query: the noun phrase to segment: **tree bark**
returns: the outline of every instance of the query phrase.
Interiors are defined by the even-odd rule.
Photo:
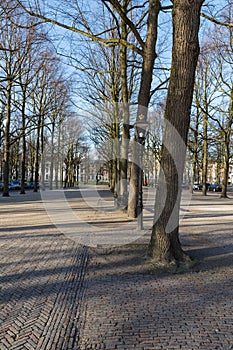
[[[153,72],[154,64],[156,56],[155,50],[157,38],[158,17],[160,10],[160,0],[150,0],[148,19],[147,28],[147,36],[146,41],[143,48],[143,61],[139,94],[138,97],[138,101],[137,122],[139,119],[139,115],[143,115],[147,118],[147,109],[149,104],[150,98],[150,94]],[[139,176],[140,167],[139,166],[139,157],[138,147],[135,147],[134,151],[133,149],[132,160],[130,182],[130,187],[128,205],[128,217],[137,217],[138,186],[139,186],[138,180]],[[136,146],[137,139],[136,133],[134,138]]]
[[[55,119],[53,118],[52,122],[51,139],[51,149],[50,166],[50,174],[49,185],[49,189],[52,190],[53,188],[53,183],[54,167],[54,141],[55,125]]]
[[[205,197],[207,194],[207,185],[206,187],[207,180],[208,162],[208,129],[207,131],[208,125],[208,115],[209,114],[205,113],[203,115],[203,144],[202,163],[202,182],[203,186],[202,189],[202,193]]]
[[[59,176],[59,170],[62,166],[60,158],[61,140],[61,119],[60,119],[58,124],[58,128],[57,147],[56,153],[55,172],[55,188],[58,189],[59,187],[59,180],[58,182]],[[62,185],[61,186],[62,188]]]
[[[149,251],[152,257],[158,262],[166,265],[171,263],[179,265],[180,262],[185,262],[188,257],[183,250],[179,238],[179,214],[183,173],[185,160],[188,132],[190,121],[190,113],[193,93],[195,73],[199,51],[198,35],[200,19],[200,11],[203,0],[173,0],[173,37],[172,66],[165,113],[165,129],[161,157],[161,168],[159,180],[159,184],[156,195],[154,223],[149,247]]]
[[[228,180],[230,161],[230,148],[232,131],[233,119],[233,87],[232,85],[231,90],[229,108],[229,115],[227,123],[227,129],[225,133],[224,152],[223,174],[222,189],[221,198],[227,198],[227,190]]]
[[[122,99],[122,108],[123,120],[122,137],[121,148],[120,171],[120,200],[121,208],[124,209],[127,207],[127,203],[128,197],[127,199],[128,186],[127,182],[128,178],[128,156],[130,135],[129,116],[129,94],[128,90],[127,67],[127,46],[121,46],[120,53],[120,65],[121,77]],[[127,41],[127,28],[126,24],[124,20],[122,20],[122,38]],[[129,2],[124,0],[123,8],[125,13],[127,12],[127,6]]]
[[[9,171],[10,151],[10,132],[11,112],[11,100],[12,84],[12,80],[10,76],[7,81],[7,95],[6,116],[5,130],[4,137],[4,178],[3,176],[4,181],[3,196],[8,198],[9,194],[9,190],[8,186],[9,178]]]
[[[227,186],[228,182],[229,166],[229,159],[230,155],[229,144],[226,144],[225,147],[225,153],[223,159],[224,159],[223,166],[223,172],[222,189],[221,198],[227,198]]]
[[[38,116],[37,131],[36,142],[35,159],[35,177],[34,188],[34,192],[38,192],[39,173],[40,157],[40,140],[42,129],[42,116],[40,115]],[[43,185],[43,180],[42,182],[42,187]]]
[[[22,114],[22,146],[21,165],[21,189],[20,194],[25,194],[25,187],[26,163],[26,118],[25,114],[26,104],[26,95],[25,91],[23,91],[22,108],[21,112]]]
[[[204,72],[204,100],[204,111],[202,111],[203,117],[203,145],[202,166],[202,182],[203,186],[202,189],[202,193],[205,197],[207,194],[207,187],[206,183],[207,183],[208,162],[208,122],[209,108],[207,93],[207,87],[208,83],[207,81],[208,71],[208,67],[205,67]]]

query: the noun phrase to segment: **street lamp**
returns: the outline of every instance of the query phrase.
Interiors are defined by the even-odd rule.
[[[138,230],[142,230],[143,228],[143,194],[142,190],[143,180],[142,161],[143,155],[143,150],[147,133],[148,125],[148,123],[145,116],[141,114],[138,118],[134,125],[136,133],[136,140],[139,144],[139,154],[138,163],[139,171],[138,186],[138,190],[137,211],[137,222]]]

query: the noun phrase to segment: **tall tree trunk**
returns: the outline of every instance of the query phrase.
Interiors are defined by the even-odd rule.
[[[55,188],[58,189],[59,185],[59,180],[58,182],[59,174],[59,170],[62,165],[61,164],[60,154],[61,142],[61,121],[59,121],[58,126],[58,141],[56,155],[55,172]]]
[[[44,150],[45,146],[44,137],[44,126],[45,118],[46,117],[42,116],[41,125],[40,142],[40,158],[41,175],[40,173],[41,181],[41,189],[44,190],[45,190],[45,167],[46,159]]]
[[[198,159],[198,139],[199,131],[198,133],[199,118],[199,114],[197,110],[197,112],[195,125],[194,134],[193,147],[192,164],[192,168],[191,183],[191,187],[190,189],[192,193],[193,191],[193,184],[197,182],[199,182],[199,178]]]
[[[207,83],[208,72],[208,68],[210,68],[206,66],[204,70],[204,78],[203,76],[204,82],[204,111],[202,112],[203,116],[203,140],[204,144],[203,145],[202,166],[202,181],[203,185],[202,189],[202,193],[205,197],[207,194],[207,181],[208,161],[208,120],[209,108],[207,92],[207,88],[208,82]]]
[[[178,264],[184,261],[188,258],[182,249],[179,237],[179,214],[182,184],[182,180],[184,168],[187,142],[187,138],[190,121],[190,113],[192,101],[195,73],[199,51],[198,35],[200,19],[200,11],[203,0],[173,0],[173,39],[172,62],[171,74],[165,112],[165,127],[161,157],[161,168],[159,180],[159,184],[156,195],[154,223],[149,248],[150,254],[157,262],[165,264],[174,263]]]
[[[26,165],[26,134],[25,115],[26,101],[25,92],[23,92],[22,109],[22,146],[21,165],[21,189],[20,194],[25,194],[25,183]]]
[[[160,0],[150,0],[148,19],[147,26],[147,36],[146,41],[143,48],[143,61],[139,94],[138,97],[138,101],[137,122],[141,114],[147,117],[147,109],[149,104],[150,98],[150,94],[152,79],[155,57],[156,59],[155,46],[156,48],[157,35],[158,17],[160,10]],[[135,139],[135,149],[133,150],[132,159],[130,182],[130,187],[128,205],[128,216],[133,217],[137,217],[137,206],[138,196],[139,182],[138,182],[140,167],[139,150],[136,144],[138,140],[135,133],[134,141]]]
[[[55,125],[55,120],[53,120],[52,123],[51,140],[51,150],[50,167],[50,172],[49,189],[52,190],[53,188],[53,182],[54,166],[54,141]]]
[[[128,176],[128,156],[130,135],[129,116],[129,94],[128,90],[127,67],[127,50],[126,46],[121,46],[120,55],[121,84],[122,90],[122,104],[123,122],[122,135],[120,165],[120,200],[121,208],[124,209],[127,207],[128,194],[127,196],[128,188],[128,182],[127,184]],[[124,20],[122,20],[122,38],[127,41],[127,28],[126,24]],[[123,4],[124,12],[127,13],[128,0],[124,0]]]
[[[40,156],[40,139],[42,125],[41,127],[42,120],[42,116],[40,114],[38,118],[37,131],[36,142],[35,159],[35,177],[34,188],[34,192],[37,192],[38,190],[39,174]],[[43,187],[43,184],[42,185]]]
[[[225,147],[223,159],[223,174],[222,185],[222,189],[221,198],[227,198],[227,186],[228,182],[229,166],[230,148],[230,144],[226,142]]]
[[[10,151],[10,130],[11,110],[11,99],[12,81],[10,77],[7,82],[7,95],[6,116],[5,130],[4,141],[4,178],[3,176],[4,181],[3,196],[7,197],[9,194],[8,184],[9,180],[9,171]]]
[[[193,184],[198,182],[199,183],[200,172],[198,159],[199,143],[198,139],[199,135],[200,112],[200,111],[198,99],[198,92],[196,88],[195,92],[195,96],[196,104],[197,108],[196,109],[195,124],[193,130],[192,128],[193,134],[193,141],[191,145],[192,159],[191,163],[192,163],[192,175],[190,190],[191,194],[193,191]]]
[[[227,193],[228,177],[229,173],[230,157],[230,153],[231,137],[232,133],[233,117],[233,87],[232,85],[231,91],[229,107],[229,115],[227,125],[227,129],[225,134],[224,151],[224,162],[223,173],[222,190],[221,197],[223,198],[227,198]]]
[[[203,116],[204,120],[203,129],[203,143],[202,162],[202,181],[203,185],[202,189],[202,193],[205,197],[207,194],[207,185],[206,187],[207,180],[208,162],[208,129],[207,131],[208,124],[208,115],[205,113]]]
[[[112,140],[111,138],[112,146],[112,152],[113,172],[112,176],[113,175],[112,179],[113,181],[113,185],[112,183],[113,189],[112,189],[114,196],[115,206],[118,207],[119,185],[119,176],[120,172],[119,165],[119,141],[120,133],[118,115],[118,107],[116,103],[116,107],[114,113],[114,123],[112,123],[112,135],[111,133]]]
[[[35,149],[36,149],[35,145],[35,141],[32,141],[32,138],[30,138],[30,166],[29,164],[30,172],[30,182],[34,182],[34,175],[35,159]],[[34,135],[35,137],[35,134]]]

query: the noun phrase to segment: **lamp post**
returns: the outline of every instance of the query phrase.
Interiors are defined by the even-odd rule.
[[[138,118],[134,125],[136,133],[136,140],[139,144],[139,154],[138,163],[139,171],[138,186],[138,190],[137,211],[137,224],[138,230],[143,230],[143,193],[142,189],[143,183],[143,172],[142,168],[143,150],[147,133],[148,125],[148,123],[145,116],[141,114]]]

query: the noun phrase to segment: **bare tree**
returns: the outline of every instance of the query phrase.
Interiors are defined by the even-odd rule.
[[[48,128],[50,132],[49,151],[50,171],[49,187],[51,191],[53,188],[53,181],[55,173],[54,173],[56,161],[55,152],[56,141],[55,139],[57,127],[58,129],[61,121],[62,121],[62,117],[67,110],[67,104],[70,99],[69,94],[69,89],[68,82],[64,81],[62,74],[63,73],[59,74],[59,70],[57,71],[58,67],[53,73],[52,77],[53,81],[52,82],[51,91],[53,96],[53,100],[51,102],[51,108],[50,113],[48,117]]]
[[[233,65],[233,27],[228,27],[226,28],[222,27],[222,28],[214,31],[214,59],[216,63],[216,69],[212,69],[212,74],[214,81],[215,81],[219,91],[219,102],[215,107],[215,112],[214,117],[212,114],[212,119],[217,125],[220,134],[223,154],[223,165],[222,188],[222,192],[221,197],[227,198],[227,191],[229,168],[230,160],[233,155],[231,148],[232,144],[233,109],[233,73],[232,69]],[[232,11],[233,5],[230,1],[229,5],[223,13],[226,22],[232,23]],[[220,116],[217,120],[216,116]]]
[[[198,66],[196,84],[196,106],[203,120],[201,133],[203,141],[202,150],[202,168],[203,194],[206,195],[206,187],[208,163],[210,156],[210,151],[214,152],[213,160],[217,165],[217,175],[215,181],[220,182],[221,163],[223,164],[222,181],[223,186],[222,197],[227,197],[227,187],[229,168],[229,164],[231,156],[232,111],[232,27],[220,27],[216,25],[208,30],[208,39],[203,46]],[[223,12],[225,20],[231,22],[231,9],[232,5],[228,5]]]
[[[138,104],[137,119],[142,113],[146,116],[149,103],[151,96],[151,87],[154,62],[156,57],[155,50],[155,46],[157,38],[157,30],[158,16],[161,9],[161,5],[159,0],[149,0],[147,12],[146,9],[146,3],[135,7],[140,14],[140,19],[132,21],[130,17],[126,14],[119,1],[108,0],[110,1],[103,1],[104,4],[115,19],[117,14],[127,26],[128,31],[134,39],[132,40],[126,40],[126,35],[120,36],[105,37],[105,33],[112,29],[104,28],[101,34],[90,28],[94,23],[90,23],[84,15],[85,11],[82,11],[77,4],[71,2],[71,5],[76,9],[71,12],[63,8],[61,15],[67,18],[72,18],[72,23],[77,24],[71,26],[57,21],[53,18],[49,18],[40,11],[37,6],[32,6],[26,7],[19,1],[22,7],[30,14],[45,21],[58,25],[63,28],[73,31],[103,45],[118,46],[124,46],[131,49],[141,56],[142,60],[140,79],[140,86],[137,100]],[[135,217],[137,214],[137,200],[138,178],[139,169],[137,156],[139,152],[135,151],[134,154],[133,165],[131,171],[131,175],[130,198],[128,208],[128,215]],[[143,40],[145,23],[146,23],[146,36]],[[74,11],[75,13],[73,18]]]
[[[22,43],[20,40],[20,29],[15,26],[14,24],[9,21],[9,16],[13,16],[15,12],[10,11],[6,13],[2,12],[1,23],[1,34],[0,67],[0,77],[3,91],[7,91],[2,94],[2,98],[3,114],[5,120],[4,137],[4,183],[3,196],[9,196],[8,181],[9,183],[9,173],[10,169],[9,167],[10,155],[11,137],[10,133],[11,129],[12,109],[12,100],[13,90],[15,86],[15,81],[18,76],[20,63],[18,61],[18,51]]]
[[[192,194],[194,184],[200,182],[200,170],[201,166],[200,165],[201,161],[199,155],[201,153],[202,145],[202,138],[200,134],[201,120],[201,115],[200,111],[198,107],[193,107],[194,111],[192,115],[191,116],[190,131],[188,141],[188,149],[189,155],[191,159],[191,172],[189,182],[190,191]],[[195,101],[197,97],[196,92],[196,88],[195,91],[195,100],[194,98]]]
[[[77,171],[83,156],[85,152],[85,146],[83,149],[83,129],[80,121],[78,117],[72,113],[71,113],[64,124],[63,132],[64,140],[63,146],[64,152],[64,158],[63,160],[65,164],[65,175],[64,186],[65,188],[70,187],[74,187],[76,181],[77,183],[78,175],[77,177],[78,172]]]
[[[32,105],[32,120],[34,121],[34,125],[37,131],[36,140],[35,167],[35,176],[34,191],[37,192],[38,188],[39,179],[40,163],[41,165],[41,184],[43,189],[44,183],[44,165],[45,167],[44,158],[44,148],[45,136],[44,134],[45,126],[50,124],[50,121],[48,120],[48,116],[54,114],[54,85],[56,82],[54,79],[54,72],[56,72],[57,58],[53,56],[53,53],[48,51],[41,52],[41,58],[38,62],[39,69],[35,77],[34,88],[31,95]]]
[[[28,30],[24,30],[24,35],[23,39],[24,43],[24,48],[22,46],[18,52],[18,58],[20,63],[19,68],[19,76],[16,83],[19,87],[19,91],[17,93],[17,101],[15,101],[17,107],[20,112],[21,116],[21,129],[20,127],[22,144],[21,165],[21,194],[25,194],[26,168],[27,137],[27,134],[30,133],[30,119],[27,115],[27,103],[29,103],[31,92],[33,88],[33,80],[37,72],[37,65],[39,48],[39,44],[41,35],[35,27]]]
[[[193,93],[195,73],[199,51],[199,46],[198,37],[200,18],[200,12],[203,1],[197,0],[191,3],[185,0],[179,1],[173,0],[173,38],[172,67],[165,112],[165,129],[161,157],[161,172],[159,180],[159,186],[156,194],[155,213],[160,213],[159,217],[155,217],[155,222],[153,227],[149,249],[152,257],[158,262],[166,265],[171,263],[179,264],[190,259],[183,250],[179,238],[179,213],[181,194],[181,189],[185,158],[186,152],[187,138],[190,121],[190,115]],[[167,187],[167,196],[163,189]]]
[[[202,182],[203,184],[202,191],[203,195],[207,195],[207,176],[209,153],[208,154],[209,142],[209,119],[210,111],[212,108],[212,103],[215,97],[216,90],[211,83],[210,66],[211,58],[208,53],[208,44],[207,46],[201,50],[203,50],[200,56],[200,59],[198,63],[196,79],[195,90],[195,100],[196,106],[198,113],[202,118],[202,129],[200,132],[202,138],[201,171]]]

